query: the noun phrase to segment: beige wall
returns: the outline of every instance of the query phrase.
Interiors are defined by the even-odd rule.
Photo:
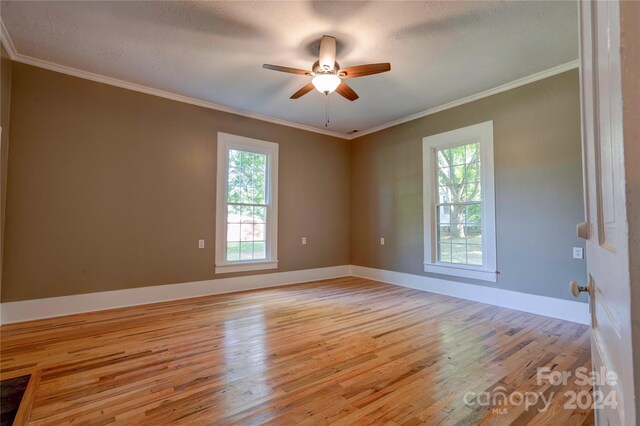
[[[216,135],[220,131],[279,143],[279,271],[283,271],[350,264],[349,220],[350,148],[348,141],[177,102],[68,76],[14,62],[12,82],[11,151],[9,163],[4,269],[2,302],[210,279],[214,277]],[[197,249],[197,239],[206,239],[206,249]],[[302,236],[307,236],[308,244],[304,247],[299,243]]]
[[[543,80],[356,139],[352,143],[352,254],[352,264],[427,276],[423,269],[422,146],[423,137],[490,120],[494,123],[494,158],[496,201],[498,282],[494,283],[464,279],[455,280],[533,294],[569,299],[568,282],[573,279],[583,282],[586,276],[585,260],[572,260],[572,247],[585,247],[575,233],[575,225],[584,220],[581,161],[581,148],[578,70],[573,70]],[[385,237],[385,246],[379,244],[379,237]]]
[[[1,51],[0,64],[0,126],[2,130],[0,146],[0,265],[2,265],[3,255],[4,228],[5,220],[6,192],[7,184],[7,167],[9,143],[10,100],[11,94],[11,77],[12,63],[3,45],[0,45]],[[0,294],[2,287],[2,268],[0,268]]]
[[[212,279],[214,262],[216,134],[221,131],[280,143],[279,271],[349,264],[427,275],[422,271],[423,251],[421,142],[422,137],[489,120],[494,120],[498,267],[501,273],[498,284],[464,279],[460,281],[568,299],[567,281],[585,278],[585,261],[571,259],[571,247],[584,245],[575,235],[575,224],[583,220],[579,115],[578,74],[576,70],[350,141],[347,141],[181,103],[14,63],[12,80],[11,131],[12,147],[9,166],[2,302],[137,287]],[[206,239],[206,249],[197,249],[197,239]],[[308,237],[308,246],[300,246],[300,237]],[[386,246],[379,246],[379,236],[386,237]]]

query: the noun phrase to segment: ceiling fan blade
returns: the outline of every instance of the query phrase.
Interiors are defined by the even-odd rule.
[[[291,99],[297,99],[314,89],[314,87],[312,83],[311,82],[304,86],[296,92],[289,98]]]
[[[335,65],[336,53],[336,40],[334,37],[323,35],[320,43],[319,62],[320,67],[326,71],[333,70]]]
[[[376,64],[371,64],[348,67],[340,70],[339,74],[341,78],[352,78],[365,76],[390,71],[391,67],[390,63],[378,63]]]
[[[347,99],[351,101],[353,101],[359,98],[359,97],[355,91],[349,86],[345,83],[341,82],[339,86],[336,88],[336,92]]]
[[[311,71],[307,71],[300,69],[295,68],[280,66],[267,64],[263,64],[263,68],[271,70],[289,73],[301,75],[312,75]]]

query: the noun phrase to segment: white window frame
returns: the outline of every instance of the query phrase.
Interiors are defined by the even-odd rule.
[[[278,193],[278,144],[225,133],[218,132],[217,149],[216,215],[216,241],[215,274],[261,270],[277,268],[278,263],[277,250]],[[227,239],[227,191],[228,161],[230,149],[234,149],[267,155],[266,204],[265,249],[266,259],[250,260],[226,261]]]
[[[493,120],[423,138],[423,198],[424,220],[424,271],[432,273],[497,282],[496,261],[496,241],[493,134]],[[436,204],[437,162],[436,153],[438,149],[461,145],[478,141],[480,149],[481,175],[481,182],[482,240],[483,262],[482,266],[446,263],[437,261]]]

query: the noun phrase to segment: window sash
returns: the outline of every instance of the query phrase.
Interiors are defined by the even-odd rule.
[[[463,222],[451,222],[452,208],[449,212],[449,222],[443,223],[439,211],[439,207],[453,207],[475,205],[480,205],[480,227],[484,220],[484,213],[482,207],[482,168],[480,160],[481,148],[479,141],[468,141],[435,148],[432,151],[435,177],[433,181],[434,210],[435,224],[434,234],[435,246],[435,260],[439,263],[444,263],[452,265],[471,266],[483,266],[486,262],[485,248],[481,247],[481,263],[470,263],[469,258],[469,246],[475,246],[483,244],[470,244],[466,235],[463,242],[453,242],[453,236],[450,235],[450,242],[443,242],[441,232],[443,227],[449,226],[450,228],[455,225],[461,225],[465,228],[469,226],[479,226],[476,222],[467,222],[466,217]],[[439,177],[440,172],[447,169],[452,173],[453,169],[457,167],[464,167],[465,170],[474,165],[478,165],[480,174],[472,181],[467,181],[467,176],[465,175],[462,181],[455,184],[464,186],[469,183],[473,183],[480,184],[480,188],[477,201],[440,202],[440,188],[445,188],[452,185],[441,185]],[[443,151],[455,148],[466,147],[470,145],[477,145],[478,153],[474,161],[466,162],[460,162],[452,164],[445,167],[440,166],[438,160],[440,156],[447,158]],[[453,246],[464,246],[464,262],[458,262],[454,261]],[[443,260],[442,245],[448,245],[451,250],[449,253],[449,261]],[[483,240],[481,231],[480,235],[481,241]],[[467,156],[465,152],[464,159],[466,160]]]
[[[435,235],[436,262],[454,266],[463,266],[480,267],[485,264],[485,252],[483,248],[483,238],[481,233],[479,242],[470,239],[475,237],[468,235],[469,228],[478,228],[482,229],[482,214],[479,222],[467,222],[466,218],[461,222],[454,222],[449,215],[449,222],[442,222],[440,214],[436,211],[435,215],[436,219],[434,235]],[[465,235],[464,239],[455,240],[452,234],[454,226],[460,226],[465,230]],[[457,255],[464,254],[464,262],[455,261]],[[472,254],[474,249],[480,251],[480,258],[478,263],[477,259],[477,255]],[[464,204],[448,204],[444,206],[469,206],[469,202]],[[448,240],[443,239],[443,230],[448,229]],[[455,249],[464,246],[464,253],[456,253]],[[482,206],[480,202],[470,204]],[[448,248],[448,251],[444,251],[443,248]],[[451,215],[451,211],[447,214]]]
[[[240,148],[233,145],[229,145],[226,150],[226,157],[225,161],[226,165],[225,200],[225,209],[227,213],[225,216],[225,236],[223,244],[223,254],[225,263],[229,264],[236,263],[243,263],[262,262],[269,259],[269,252],[268,247],[270,239],[267,231],[269,222],[269,216],[268,212],[270,204],[269,201],[270,190],[269,185],[270,154],[255,150],[244,148]],[[231,189],[229,176],[231,153],[232,150],[245,153],[265,155],[265,203],[255,203],[229,202],[229,193]],[[264,240],[229,241],[229,225],[234,225],[236,222],[229,222],[228,217],[229,206],[262,207],[266,209],[265,213],[264,230]],[[240,243],[241,248],[243,243],[247,243],[252,242],[252,256],[255,256],[255,242],[264,242],[265,248],[265,256],[259,258],[241,259],[242,254],[240,247],[239,259],[229,259],[229,243]],[[257,223],[251,222],[243,224],[247,225],[254,225]],[[243,223],[239,223],[241,229]]]
[[[253,262],[264,261],[268,259],[267,247],[269,242],[267,232],[269,224],[268,204],[242,203],[238,203],[226,202],[227,213],[225,220],[226,225],[225,229],[224,252],[225,263],[246,262]],[[260,207],[265,209],[264,218],[264,222],[255,222],[254,216],[250,222],[243,222],[240,218],[240,222],[229,222],[229,206],[246,207]],[[242,233],[242,225],[255,227],[257,225],[262,225],[263,229],[263,239],[259,240],[254,239],[250,240],[242,240],[242,235],[239,236],[240,240],[229,240],[229,225],[239,225],[239,232]],[[229,259],[229,244],[231,243],[236,244],[236,243],[240,244],[238,256],[238,259]],[[252,243],[252,259],[242,259],[242,245]],[[264,257],[255,257],[255,243],[264,243]]]
[[[456,206],[460,205],[464,206],[473,205],[482,205],[482,201],[465,201],[467,202],[449,203],[439,203],[437,202],[435,203],[436,207],[445,206]]]

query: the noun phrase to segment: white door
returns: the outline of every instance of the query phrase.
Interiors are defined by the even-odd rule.
[[[632,350],[628,228],[626,215],[620,53],[619,3],[615,1],[581,2],[580,6],[580,25],[581,81],[586,221],[579,229],[579,235],[587,240],[586,249],[589,289],[591,296],[592,326],[592,355],[594,372],[615,373],[616,379],[606,380],[602,377],[594,386],[594,396],[597,425],[635,425],[637,421],[634,392]]]

